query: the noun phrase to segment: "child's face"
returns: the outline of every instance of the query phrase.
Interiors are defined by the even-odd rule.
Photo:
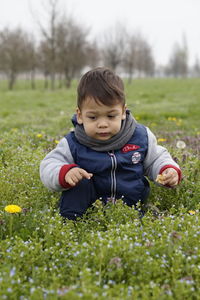
[[[84,129],[86,133],[89,137],[94,138],[98,140],[107,140],[118,133],[121,128],[121,123],[126,117],[125,106],[117,102],[111,106],[107,106],[101,103],[102,102],[97,103],[93,98],[87,98],[83,103],[81,109],[77,108],[77,120],[79,124],[83,124]]]

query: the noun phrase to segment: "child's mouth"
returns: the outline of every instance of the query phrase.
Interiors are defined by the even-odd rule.
[[[104,132],[102,133],[98,133],[99,136],[104,137],[110,136],[109,135],[109,133]]]

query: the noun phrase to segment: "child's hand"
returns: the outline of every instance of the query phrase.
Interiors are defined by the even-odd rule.
[[[65,176],[65,179],[66,183],[67,183],[72,186],[76,186],[80,180],[81,181],[84,178],[89,179],[94,175],[91,173],[89,173],[83,169],[81,168],[75,167],[71,169],[70,169]]]
[[[158,177],[160,176],[161,178],[157,180],[155,180],[163,185],[166,185],[172,187],[176,186],[178,184],[179,180],[179,178],[178,174],[176,170],[172,168],[168,168],[166,169],[161,173],[163,174],[158,175]]]

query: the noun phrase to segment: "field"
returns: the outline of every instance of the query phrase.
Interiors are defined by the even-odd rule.
[[[41,160],[72,127],[70,120],[75,108],[76,98],[76,82],[74,82],[72,88],[52,91],[43,90],[42,83],[38,82],[38,88],[34,91],[30,90],[27,82],[19,82],[14,91],[7,91],[4,82],[0,82],[0,224],[0,299],[19,300],[90,299],[153,299],[157,300],[180,299],[200,299],[199,283],[200,279],[200,251],[199,247],[200,229],[199,211],[200,187],[200,79],[140,79],[126,85],[127,105],[138,121],[151,128],[158,138],[159,143],[167,147],[176,161],[180,164],[183,174],[183,179],[179,187],[175,189],[161,188],[151,183],[152,190],[149,202],[149,209],[144,218],[140,220],[137,211],[124,205],[120,200],[114,205],[102,206],[100,201],[96,201],[94,208],[82,219],[76,222],[70,221],[63,222],[58,213],[57,206],[59,194],[48,191],[40,181],[38,168]],[[15,204],[22,208],[22,212],[10,214],[3,209],[10,204]]]

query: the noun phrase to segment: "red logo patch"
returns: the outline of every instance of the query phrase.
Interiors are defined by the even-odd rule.
[[[140,148],[140,146],[132,144],[126,144],[122,149],[121,151],[124,153],[125,153],[136,150]]]

